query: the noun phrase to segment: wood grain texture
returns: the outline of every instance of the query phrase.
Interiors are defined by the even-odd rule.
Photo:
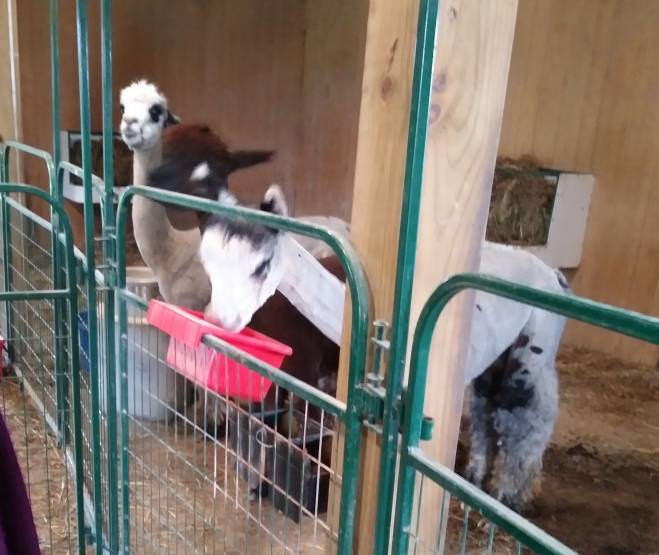
[[[418,10],[418,2],[400,2],[396,0],[371,0],[369,4],[361,88],[362,92],[357,136],[351,223],[351,238],[364,266],[373,296],[373,308],[375,316],[391,321],[395,283],[396,263],[408,128],[414,47]],[[356,537],[355,553],[373,553],[373,530],[377,499],[377,476],[379,461],[379,450],[375,433],[365,433],[362,450],[361,478],[359,482]],[[347,380],[348,339],[344,337],[338,383],[338,395],[345,399]],[[336,524],[336,496],[333,496],[330,516]],[[345,320],[351,316],[347,306]],[[340,471],[340,463],[334,466]]]
[[[411,330],[415,325],[423,305],[439,284],[455,273],[477,270],[487,217],[491,186],[498,147],[515,25],[517,0],[475,3],[469,0],[446,0],[441,5],[427,144],[411,315]],[[460,423],[464,385],[463,371],[473,308],[473,294],[463,293],[448,306],[441,317],[432,342],[426,390],[425,412],[437,422],[432,441],[423,444],[426,453],[449,468],[453,467]],[[417,535],[432,542],[437,537],[438,509],[441,505],[441,491],[426,488],[423,493]]]
[[[22,134],[22,127],[20,107],[20,83],[18,79],[18,73],[20,65],[18,57],[12,53],[12,40],[16,49],[16,0],[7,0],[0,12],[0,136],[6,140],[21,140]],[[22,182],[22,158],[18,153],[10,154],[9,179],[14,182]],[[17,80],[12,84],[12,72]],[[20,201],[22,195],[16,195]],[[14,110],[14,102],[18,109]],[[14,67],[12,69],[12,55]]]
[[[516,0],[483,4],[457,0],[442,3],[426,160],[421,207],[411,325],[413,329],[423,304],[438,284],[453,273],[476,269],[486,221],[489,195],[498,145],[517,4]],[[417,12],[410,4],[393,6],[380,3],[371,5],[368,24],[362,104],[358,139],[352,219],[352,238],[366,268],[374,296],[375,316],[391,320],[407,131],[413,44]],[[433,344],[432,367],[428,387],[429,396],[428,411],[441,424],[429,449],[434,458],[450,466],[453,462],[462,403],[463,385],[461,370],[471,311],[464,297],[452,306],[442,320],[441,331]],[[364,443],[358,526],[358,553],[371,553],[373,521],[376,508],[379,449],[373,436],[368,433]],[[438,500],[434,497],[428,505],[428,531],[436,528]]]
[[[271,148],[277,150],[274,162],[233,175],[231,185],[241,198],[249,202],[259,200],[269,184],[277,181],[285,190],[292,210],[299,204],[302,212],[349,216],[358,117],[366,8],[366,0],[357,2],[322,0],[261,1],[199,0],[192,2],[173,2],[165,0],[113,1],[113,81],[115,102],[121,88],[139,76],[154,80],[168,96],[172,109],[186,121],[206,121],[235,148]],[[22,0],[19,5],[21,68],[25,141],[42,148],[51,149],[48,5],[40,0]],[[75,41],[75,1],[60,2],[60,34],[63,129],[79,128],[77,65]],[[92,128],[98,131],[101,122],[99,9],[97,1],[89,4]],[[44,187],[46,178],[38,164],[30,164],[28,180]],[[78,232],[81,228],[80,209],[69,204],[74,226]],[[120,121],[115,110],[115,126]]]
[[[501,154],[512,156],[532,153],[542,164],[560,169],[592,173],[596,177],[581,266],[574,274],[571,283],[576,293],[620,306],[655,315],[659,314],[659,167],[656,154],[659,150],[659,32],[659,3],[639,0],[603,0],[596,2],[585,0],[527,0],[521,3],[513,53],[500,150]],[[601,350],[620,357],[651,363],[657,362],[659,348],[576,323],[569,323],[565,337],[566,342]]]

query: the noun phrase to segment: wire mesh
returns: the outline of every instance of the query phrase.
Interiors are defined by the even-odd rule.
[[[11,301],[8,313],[12,329],[8,329],[3,305],[3,335],[6,339],[11,366],[3,368],[0,374],[0,406],[9,428],[28,490],[43,554],[65,554],[77,552],[77,521],[74,482],[71,476],[73,461],[70,449],[62,449],[64,437],[70,436],[71,408],[70,395],[58,400],[57,384],[67,380],[66,370],[56,373],[55,356],[56,335],[54,328],[54,302],[49,300]],[[3,290],[35,291],[53,288],[52,263],[49,233],[23,214],[10,209],[8,213],[11,242],[9,246],[10,260],[2,260],[3,266],[10,261],[10,284],[2,283]],[[64,435],[58,427],[58,412],[65,424]]]
[[[337,428],[333,417],[305,400],[288,394],[274,383],[267,397],[260,403],[241,403],[193,383],[174,371],[167,361],[170,337],[149,325],[140,309],[130,309],[128,330],[128,365],[127,370],[129,439],[130,549],[132,553],[314,553],[335,551],[337,535],[327,516],[330,490],[341,486],[341,476],[332,469],[332,459],[338,460]],[[192,364],[199,373],[194,381],[204,383],[203,373],[216,353],[210,349],[195,350],[179,344],[172,348],[175,365]],[[228,365],[221,369],[228,377]]]
[[[466,503],[457,496],[452,495],[418,470],[416,476],[417,487],[415,493],[411,525],[409,532],[409,552],[418,555],[449,553],[470,554],[476,553],[489,555],[496,554],[506,555],[527,554],[534,552],[515,537],[495,525],[476,508]],[[423,518],[432,509],[433,519]]]
[[[99,530],[102,530],[103,536],[107,533],[108,515],[107,493],[109,486],[107,477],[108,459],[108,445],[106,412],[102,410],[95,414],[92,410],[91,394],[92,390],[91,372],[99,372],[99,392],[100,408],[104,407],[107,399],[106,388],[106,378],[108,364],[107,351],[107,333],[114,333],[114,330],[107,330],[103,320],[107,291],[102,274],[95,276],[97,284],[96,297],[97,317],[98,322],[96,328],[98,351],[98,360],[96,369],[90,366],[88,344],[92,339],[88,323],[88,312],[89,302],[84,283],[77,285],[79,311],[77,315],[80,335],[79,350],[75,355],[80,357],[81,408],[83,427],[83,457],[85,488],[87,499],[87,518],[91,521],[93,517],[93,493],[94,489],[93,460],[95,455],[101,459],[100,473],[102,486],[100,504],[104,509],[102,515],[103,521]],[[100,419],[100,444],[95,450],[92,432],[92,418]],[[76,253],[78,266],[84,269],[85,257],[80,253]],[[105,543],[104,536],[100,540]],[[118,489],[118,484],[113,485]]]

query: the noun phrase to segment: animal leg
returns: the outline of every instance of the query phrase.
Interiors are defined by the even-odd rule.
[[[465,478],[478,487],[481,488],[487,473],[490,448],[490,404],[487,398],[475,390],[478,388],[473,388],[470,398],[470,409],[469,432],[470,441],[469,452],[469,459],[465,471]]]
[[[498,437],[497,445],[498,449],[494,461],[489,490],[494,497],[518,512],[522,511],[538,490],[542,467],[542,457],[551,437],[557,412],[557,392],[554,367],[539,369],[542,376],[514,373],[505,381],[499,394],[495,400],[495,407],[493,415],[494,430]]]
[[[208,392],[202,388],[196,388],[196,399],[193,405],[193,415],[195,426],[201,428],[213,439],[222,439],[225,435],[225,423],[227,412],[227,405],[223,399],[212,393]]]

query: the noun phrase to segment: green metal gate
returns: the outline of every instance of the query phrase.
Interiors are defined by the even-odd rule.
[[[492,554],[497,529],[513,540],[513,551],[519,553],[524,548],[543,554],[572,553],[570,549],[479,490],[450,470],[425,455],[421,446],[424,401],[431,341],[440,315],[450,300],[463,290],[477,290],[546,310],[570,318],[659,345],[659,319],[624,310],[582,298],[551,293],[483,275],[461,274],[452,277],[436,289],[423,308],[415,331],[410,362],[410,375],[404,403],[405,409],[402,429],[396,510],[394,518],[394,552],[407,554],[412,546],[415,552],[440,553],[447,539],[442,525],[451,495],[465,505],[462,530],[453,547],[463,553],[475,547]],[[418,512],[422,503],[423,489],[415,495],[415,483],[417,479],[430,481],[443,490],[438,504],[434,508],[439,516],[437,520],[436,537],[429,542],[419,534]],[[470,544],[470,526],[469,513],[472,509],[490,524],[484,546]]]
[[[449,300],[463,289],[478,289],[634,337],[659,344],[659,320],[574,297],[567,298],[482,276],[458,274],[439,287],[426,304],[415,332],[407,389],[403,387],[415,250],[439,1],[421,0],[419,18],[391,345],[384,389],[378,369],[383,345],[380,326],[375,339],[374,373],[365,375],[371,319],[368,288],[362,268],[352,248],[323,228],[260,212],[134,185],[117,200],[113,193],[111,0],[100,0],[104,179],[92,175],[87,0],[76,1],[82,168],[60,161],[60,132],[58,1],[50,0],[52,82],[53,154],[12,142],[4,147],[0,180],[0,216],[2,220],[4,329],[11,344],[25,343],[25,327],[22,303],[47,302],[52,325],[52,366],[42,364],[55,386],[49,397],[35,373],[22,372],[18,379],[31,391],[47,426],[70,462],[75,494],[77,553],[85,553],[89,542],[96,553],[191,552],[305,552],[308,547],[300,515],[306,515],[314,539],[324,537],[324,550],[352,553],[361,440],[366,427],[382,435],[378,511],[375,532],[375,553],[440,552],[447,547],[464,552],[472,550],[470,510],[490,522],[480,549],[496,552],[498,534],[507,534],[512,552],[569,553],[569,549],[423,454],[421,442],[430,432],[422,415],[429,347],[438,317]],[[203,394],[204,415],[209,408],[240,432],[235,444],[204,426],[198,414],[173,403],[164,407],[170,416],[168,422],[148,422],[130,413],[139,385],[129,370],[145,360],[159,367],[164,364],[160,340],[144,322],[148,298],[132,290],[127,280],[126,229],[131,201],[136,196],[229,217],[238,217],[322,240],[337,253],[346,272],[351,304],[351,321],[348,396],[343,403],[215,338],[205,337],[203,343],[258,372],[302,402],[303,411],[319,410],[319,452],[296,454],[291,435],[273,430],[271,416],[255,406],[246,408],[209,392]],[[281,518],[260,500],[254,505],[239,475],[246,466],[247,482],[258,470],[252,467],[255,431],[260,455],[289,466],[294,456],[301,457],[301,468],[314,468],[318,477],[323,471],[331,486],[326,519],[321,519],[319,507],[302,507],[303,485],[294,495],[289,493],[290,473],[286,471],[283,490],[270,482],[273,503],[277,498],[280,512],[299,518]],[[22,232],[12,224],[16,215],[47,233],[51,275],[44,279],[18,274],[12,259],[26,254],[14,247]],[[74,248],[69,221],[63,208],[62,179],[69,172],[84,181],[84,253]],[[9,151],[40,157],[48,169],[50,195],[32,187],[8,183]],[[435,537],[428,543],[416,528],[426,486],[439,490]],[[443,527],[451,495],[465,505],[459,537],[452,540]],[[10,193],[38,197],[52,207],[49,223],[10,197]],[[92,192],[101,197],[101,235],[95,238]],[[324,433],[333,434],[331,469],[321,460]],[[241,452],[241,432],[247,437],[247,453]],[[88,348],[78,349],[84,334]],[[139,389],[143,403],[150,392]],[[82,359],[88,371],[79,371]]]

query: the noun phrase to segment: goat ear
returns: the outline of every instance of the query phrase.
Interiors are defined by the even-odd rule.
[[[180,119],[179,117],[168,110],[167,113],[164,123],[164,128],[179,124],[181,120]]]
[[[288,208],[286,200],[280,185],[273,184],[268,189],[265,194],[260,206],[261,210],[282,216],[288,216]]]
[[[228,162],[227,175],[235,171],[269,161],[274,157],[274,151],[256,150],[240,151],[233,151],[228,153]]]

